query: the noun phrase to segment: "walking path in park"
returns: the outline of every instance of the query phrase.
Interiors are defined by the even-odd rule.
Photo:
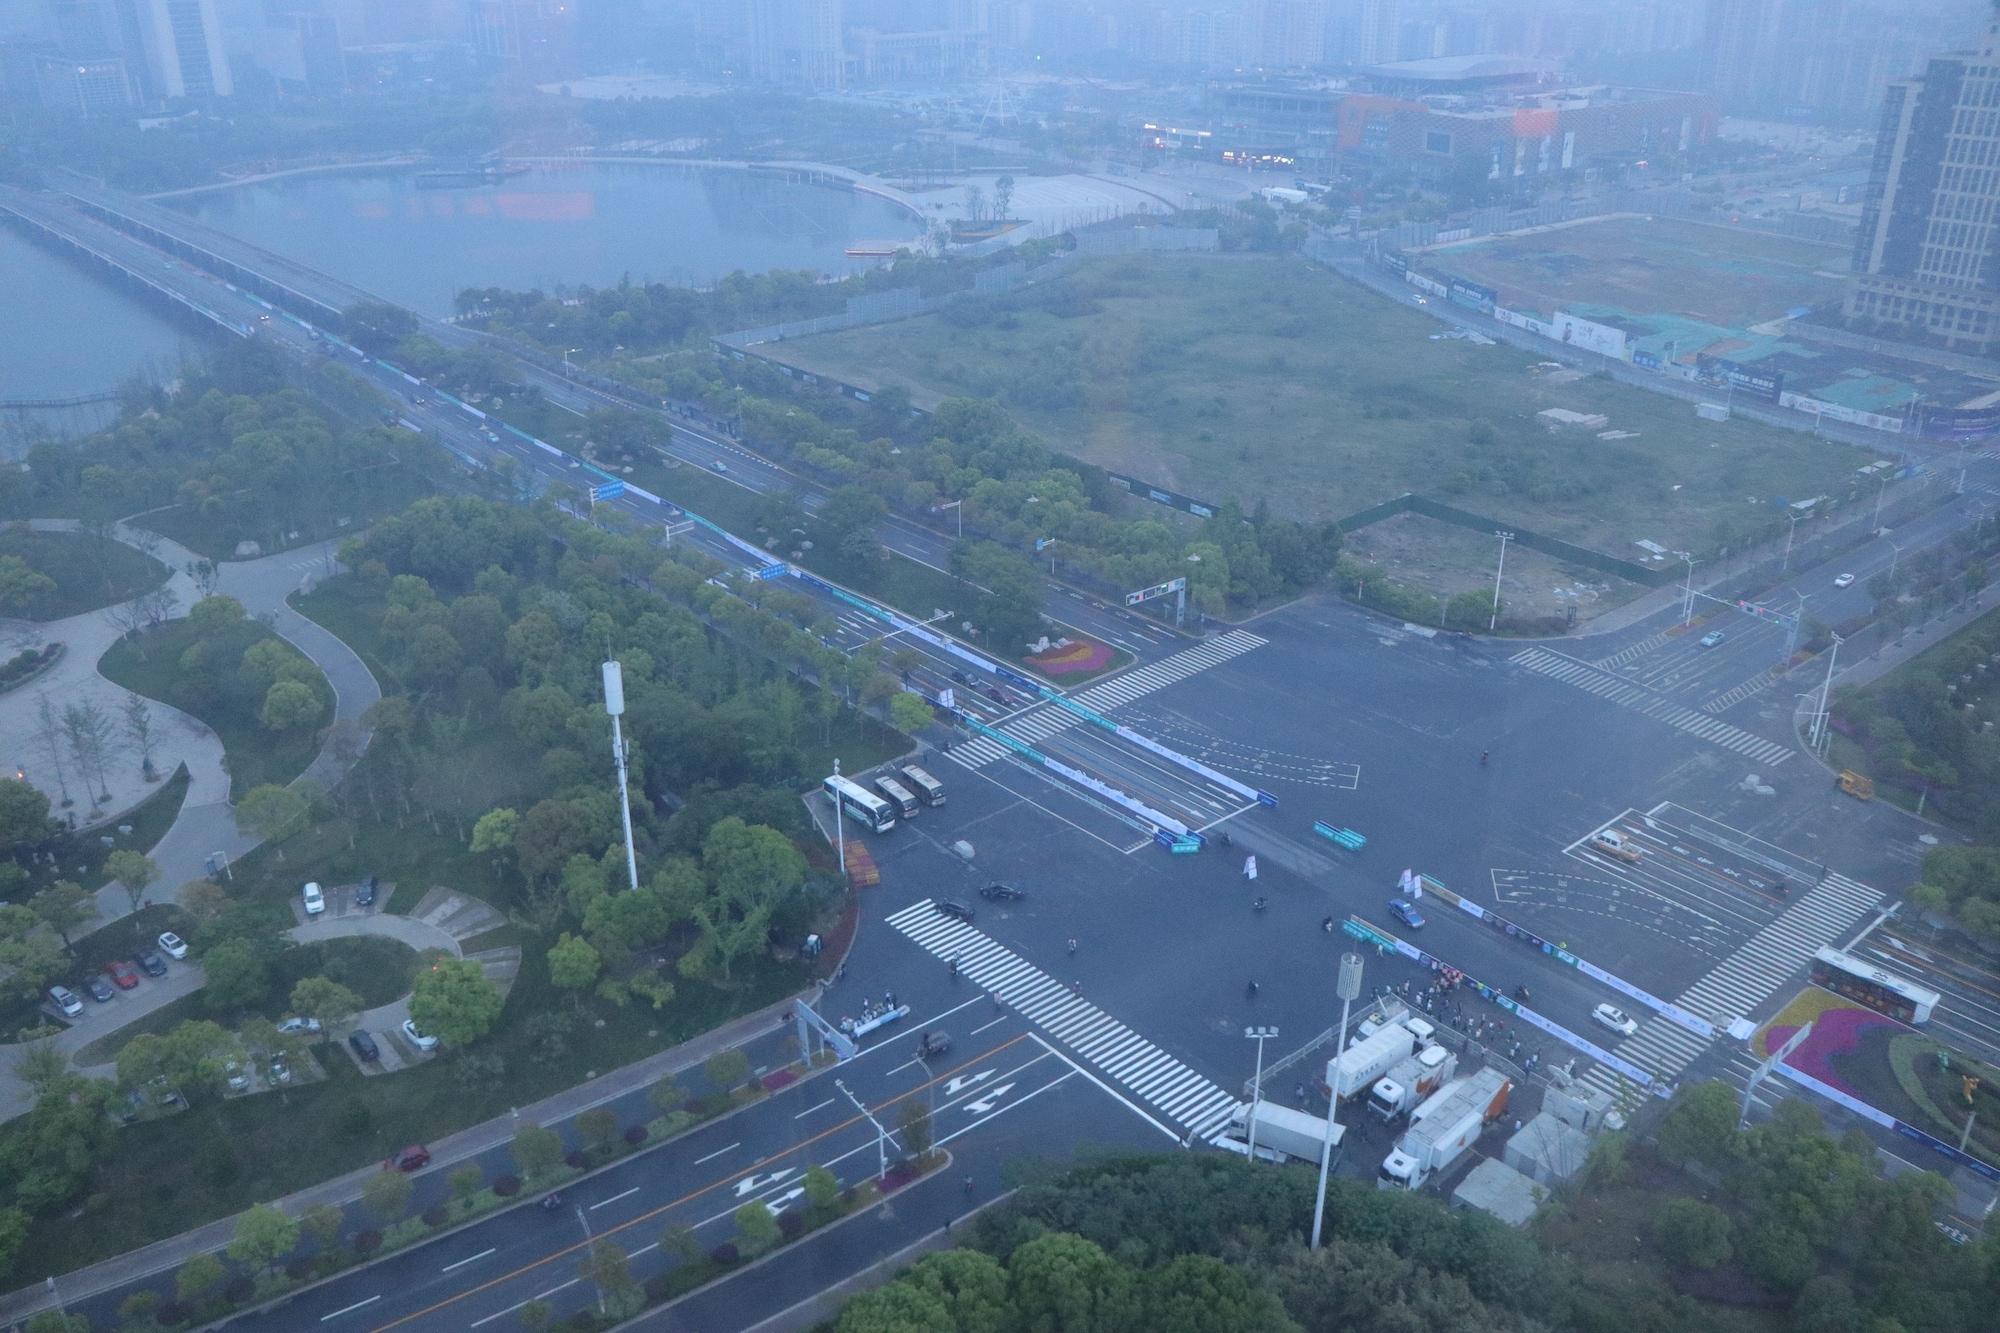
[[[288,594],[335,570],[334,542],[327,542],[262,558],[218,563],[216,592],[233,597],[321,668],[336,696],[327,742],[298,780],[332,787],[366,748],[368,734],[360,719],[382,695],[378,683],[353,649],[285,603]],[[222,743],[204,723],[162,702],[149,699],[155,771],[166,775],[185,763],[191,780],[177,819],[149,854],[160,870],[144,901],[170,901],[177,887],[208,875],[208,858],[217,852],[233,861],[256,847],[260,840],[236,827]],[[39,697],[45,694],[54,708],[94,700],[111,719],[122,720],[130,692],[99,675],[96,664],[121,636],[116,616],[104,608],[35,627],[41,641],[66,643],[65,655],[50,673],[0,699],[0,763],[12,763],[59,803],[63,792],[40,740]],[[165,979],[153,980],[112,1006],[90,1006],[85,1017],[56,1039],[58,1047],[75,1050],[200,985],[199,968],[176,964]],[[202,558],[179,544],[122,523],[111,535],[163,561],[172,571],[167,586],[176,599],[167,618],[184,616],[201,594],[188,569]],[[144,780],[137,746],[124,743],[106,758],[107,810],[128,809],[155,789]],[[22,1114],[32,1102],[4,1047],[0,1047],[0,1121]],[[131,914],[130,896],[115,883],[98,890],[99,926]],[[33,520],[36,531],[75,531],[75,520]],[[85,790],[73,771],[67,778],[72,795]]]

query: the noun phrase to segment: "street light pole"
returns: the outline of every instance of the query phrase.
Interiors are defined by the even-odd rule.
[[[1249,1160],[1254,1162],[1258,1119],[1257,1111],[1261,1103],[1261,1078],[1264,1042],[1279,1035],[1277,1027],[1260,1026],[1244,1028],[1244,1037],[1257,1042],[1256,1071],[1253,1081],[1252,1099],[1247,1140]]]
[[[1495,535],[1500,539],[1500,551],[1495,580],[1492,604],[1492,610],[1489,620],[1489,632],[1493,631],[1497,624],[1497,614],[1504,568],[1505,552],[1508,541],[1515,535],[1506,531],[1496,531]]]
[[[1826,710],[1839,647],[1844,640],[1836,633],[1831,636],[1833,641],[1829,656],[1827,672],[1822,687],[1818,709],[1816,713],[1812,745],[1816,749],[1820,744],[1825,732],[1827,715]]]
[[[1881,525],[1880,517],[1884,501],[1886,497],[1886,488],[1889,477],[1886,472],[1881,478],[1877,504],[1875,510],[1871,527],[1878,530]]]
[[[1337,1123],[1338,1088],[1329,1088],[1328,1124],[1324,1133],[1311,1241],[1311,1248],[1316,1251],[1320,1244],[1331,1152]],[[1337,976],[1336,991],[1342,1002],[1342,1015],[1336,1043],[1337,1050],[1344,1046],[1352,1001],[1361,994],[1363,959],[1359,954],[1351,951],[1342,955]]]
[[[836,814],[837,844],[840,868],[844,877],[847,873],[847,864],[845,855],[843,804],[837,793],[832,796]],[[840,761],[837,756],[834,761],[834,776],[840,776]]]
[[[1798,514],[1789,515],[1790,527],[1788,531],[1787,543],[1785,548],[1781,565],[1781,573],[1789,570],[1789,559],[1792,549],[1797,523],[1805,516]]]
[[[1691,553],[1681,552],[1680,555],[1687,566],[1686,582],[1684,588],[1683,629],[1691,623],[1693,602],[1692,585],[1692,572],[1696,562]]]

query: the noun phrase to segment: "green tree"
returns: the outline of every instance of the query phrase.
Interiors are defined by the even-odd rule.
[[[470,1212],[476,1196],[485,1183],[484,1170],[475,1162],[469,1162],[452,1170],[447,1177],[448,1187],[460,1206],[461,1211]]]
[[[397,1171],[384,1171],[369,1178],[363,1185],[362,1198],[365,1207],[385,1226],[391,1225],[405,1217],[414,1189],[414,1183],[408,1175]]]
[[[533,1299],[524,1303],[517,1312],[522,1328],[533,1331],[544,1330],[552,1326],[555,1316],[555,1307],[547,1300]]]
[[[735,961],[766,945],[772,917],[781,900],[804,883],[806,869],[804,858],[785,836],[767,827],[749,825],[738,816],[730,816],[715,823],[704,842],[702,862],[713,889],[710,897],[695,908],[693,915],[702,935],[701,947],[728,979]]]
[[[306,799],[291,788],[275,784],[264,784],[252,789],[237,801],[233,817],[239,828],[264,841],[276,841],[295,831],[309,813]]]
[[[1668,1200],[1653,1220],[1655,1238],[1671,1262],[1684,1267],[1707,1270],[1727,1263],[1731,1255],[1731,1224],[1728,1216],[1719,1209],[1695,1199],[1682,1197]]]
[[[144,1033],[134,1037],[117,1053],[118,1083],[128,1088],[142,1087],[157,1079],[191,1098],[216,1091],[225,1063],[240,1054],[235,1037],[211,1020],[193,1020],[180,1023],[162,1034]]]
[[[1737,1106],[1735,1097],[1727,1085],[1712,1081],[1680,1089],[1661,1124],[1657,1136],[1658,1149],[1667,1160],[1677,1163],[1696,1162],[1719,1167],[1738,1155]]]
[[[324,1038],[330,1039],[333,1028],[350,1021],[361,1009],[360,997],[348,987],[323,976],[303,978],[294,986],[290,996],[290,1006],[295,1014],[317,1020],[321,1024]]]
[[[648,1091],[648,1098],[651,1105],[662,1115],[669,1115],[685,1106],[689,1098],[688,1092],[672,1074],[663,1074]]]
[[[231,1259],[267,1272],[296,1248],[300,1231],[299,1225],[273,1206],[260,1203],[239,1216],[227,1252]]]
[[[1254,1329],[1278,1333],[1298,1329],[1272,1294],[1254,1283],[1244,1271],[1210,1255],[1180,1255],[1160,1268],[1144,1272],[1138,1279],[1138,1326],[1155,1333],[1233,1333],[1237,1330]]]
[[[204,1002],[212,1009],[224,1013],[258,1007],[270,996],[271,974],[264,952],[250,940],[240,936],[220,940],[203,954],[202,962],[207,978]]]
[[[823,1215],[830,1215],[839,1203],[841,1188],[837,1177],[824,1166],[813,1164],[807,1167],[802,1183],[809,1203],[815,1211]]]
[[[905,734],[912,735],[929,725],[935,720],[931,706],[921,696],[905,690],[900,690],[890,698],[889,719],[891,725]]]
[[[73,881],[59,880],[33,896],[28,906],[42,922],[57,933],[66,948],[72,947],[71,933],[97,919],[98,911],[95,896]]]
[[[226,1275],[223,1265],[214,1254],[202,1253],[192,1257],[182,1265],[176,1273],[175,1288],[178,1299],[185,1304],[198,1306],[219,1289]]]
[[[0,1272],[8,1271],[26,1243],[30,1228],[30,1219],[26,1212],[16,1207],[0,1208]]]
[[[563,1146],[561,1138],[555,1131],[539,1125],[527,1124],[517,1131],[509,1148],[512,1159],[524,1178],[534,1179],[553,1169],[563,1158]]]
[[[922,1158],[930,1152],[933,1140],[933,1126],[927,1102],[918,1097],[905,1098],[899,1110],[900,1141],[905,1154],[913,1158]]]
[[[619,1123],[616,1113],[609,1108],[600,1106],[591,1108],[579,1114],[576,1121],[578,1132],[588,1146],[601,1152],[609,1149],[616,1140],[619,1132]]]
[[[34,569],[18,555],[0,556],[0,610],[13,611],[22,610],[37,600],[53,594],[58,586],[54,580]]]
[[[520,816],[516,810],[509,808],[499,808],[482,815],[474,824],[470,848],[475,855],[486,855],[493,858],[497,880],[501,864],[512,860]]]
[[[297,681],[281,680],[271,685],[265,695],[259,714],[262,725],[269,730],[282,733],[301,729],[316,723],[322,711],[319,697],[310,685]]]
[[[880,546],[878,528],[888,511],[882,496],[862,486],[842,486],[831,491],[811,520],[815,545],[842,565],[851,569],[874,558]]]
[[[42,842],[51,832],[50,805],[49,797],[29,782],[0,782],[0,846],[11,847]]]
[[[735,1090],[748,1078],[749,1062],[747,1057],[740,1049],[728,1048],[712,1054],[704,1063],[704,1073],[709,1082],[718,1089],[726,1092]]]
[[[193,604],[187,617],[190,627],[198,638],[208,639],[244,620],[246,615],[245,609],[240,601],[227,595],[215,595],[202,598]]]
[[[605,1311],[615,1320],[630,1317],[643,1305],[644,1297],[630,1270],[629,1258],[620,1246],[607,1240],[600,1240],[593,1244],[579,1267],[579,1275],[596,1286]]]
[[[547,959],[551,984],[572,994],[573,998],[580,1000],[581,994],[596,982],[602,962],[597,951],[590,943],[565,931],[548,951]]]
[[[158,877],[158,866],[147,855],[128,849],[120,849],[109,854],[104,861],[104,872],[126,892],[131,912],[136,914],[144,904],[146,890]]]
[[[321,1255],[331,1256],[337,1249],[345,1215],[338,1206],[331,1204],[319,1204],[308,1208],[299,1219],[302,1230],[314,1243]]]
[[[673,1259],[679,1264],[689,1264],[702,1257],[701,1242],[691,1227],[684,1223],[674,1222],[668,1224],[663,1230],[659,1240],[660,1251]]]
[[[503,1007],[504,997],[475,960],[441,958],[418,974],[410,1001],[411,1016],[423,1031],[436,1036],[446,1048],[467,1046],[491,1030]]]
[[[1130,1300],[1130,1276],[1095,1244],[1074,1234],[1050,1233],[1028,1241],[1015,1249],[1008,1263],[1009,1285],[1015,1310],[1026,1327],[1056,1329],[1087,1329],[1119,1327]]]
[[[29,1318],[23,1328],[25,1333],[91,1333],[89,1320],[81,1314],[74,1314],[59,1309],[42,1311]]]
[[[775,1246],[780,1238],[778,1222],[768,1206],[760,1200],[754,1200],[736,1209],[734,1219],[740,1239],[740,1246],[745,1256],[760,1254]]]

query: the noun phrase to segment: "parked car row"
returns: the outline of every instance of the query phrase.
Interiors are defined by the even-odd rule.
[[[84,977],[78,984],[97,1003],[109,1003],[119,990],[134,990],[140,985],[140,973],[156,978],[166,976],[168,967],[164,954],[178,960],[187,957],[187,945],[174,932],[164,932],[157,938],[157,948],[143,948],[131,960],[117,959],[106,963],[100,973]],[[84,1013],[84,1005],[75,991],[58,983],[49,987],[46,993],[48,1001],[65,1017],[76,1018]]]

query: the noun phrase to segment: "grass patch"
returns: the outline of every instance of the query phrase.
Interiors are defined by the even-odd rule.
[[[1709,550],[1730,531],[1769,522],[1773,497],[1846,493],[1859,451],[1749,421],[1699,422],[1688,403],[1591,376],[1556,384],[1534,368],[1536,358],[1508,347],[1430,340],[1440,324],[1290,256],[1178,257],[1095,261],[1023,294],[931,316],[787,343],[786,360],[851,382],[908,387],[922,401],[941,395],[996,396],[1023,424],[1066,453],[1211,501],[1267,501],[1280,516],[1309,520],[1341,518],[1410,490],[1596,549],[1625,554],[1642,537],[1676,549]],[[1550,434],[1535,417],[1551,406],[1607,416],[1609,429],[1637,432],[1637,438],[1605,443],[1589,431]]]
[[[213,729],[221,739],[234,793],[239,795],[262,783],[286,783],[298,776],[316,755],[318,731],[332,718],[332,691],[321,670],[259,622],[246,618],[222,627],[205,630],[190,619],[173,620],[115,644],[98,663],[99,672],[115,683],[188,712]],[[321,701],[318,716],[280,732],[264,726],[259,715],[270,682],[241,666],[246,652],[266,640],[282,645],[282,658],[300,670]]]
[[[316,490],[311,502],[281,516],[267,513],[246,494],[226,500],[220,512],[179,504],[147,512],[142,525],[205,556],[218,560],[234,558],[238,543],[255,541],[264,555],[359,532],[371,519],[398,512],[420,497],[434,493],[432,484],[399,463],[350,473],[325,490]]]
[[[123,602],[163,582],[170,572],[162,562],[120,542],[83,533],[34,531],[23,524],[0,529],[0,557],[16,556],[57,585],[9,612],[31,621],[50,622]]]

